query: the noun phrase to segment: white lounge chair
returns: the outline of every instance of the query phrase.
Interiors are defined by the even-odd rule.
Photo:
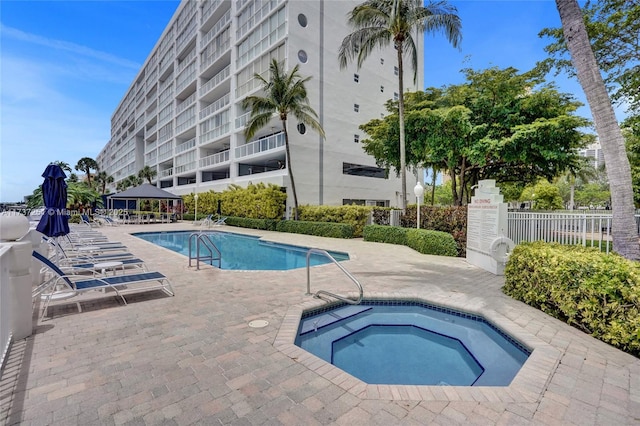
[[[160,290],[173,297],[175,293],[168,278],[159,272],[145,272],[141,273],[98,277],[66,273],[49,259],[35,251],[31,255],[46,266],[53,275],[41,288],[41,293],[45,301],[41,315],[43,319],[51,301],[69,299],[87,291],[107,289],[113,290],[117,296],[121,298],[124,304],[127,304],[124,294],[152,290]],[[81,310],[79,303],[78,309]]]

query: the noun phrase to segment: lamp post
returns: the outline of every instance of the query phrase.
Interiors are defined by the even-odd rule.
[[[415,187],[414,188],[414,193],[417,199],[417,222],[416,226],[419,230],[420,226],[420,201],[423,196],[424,192],[424,187],[419,183],[421,182],[417,182]]]
[[[194,196],[195,204],[195,212],[194,223],[198,222],[197,221],[197,217],[198,203],[198,196],[197,192]]]

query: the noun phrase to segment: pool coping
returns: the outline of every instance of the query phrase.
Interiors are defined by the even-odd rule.
[[[364,300],[379,300],[418,301],[480,316],[528,348],[531,354],[509,386],[436,386],[368,384],[324,360],[295,345],[298,328],[303,312],[324,307],[335,302],[335,300],[313,299],[290,307],[284,317],[273,344],[276,349],[346,391],[360,398],[368,399],[430,401],[518,402],[535,403],[540,401],[560,361],[561,352],[525,330],[515,323],[493,310],[478,304],[477,300],[462,300],[457,293],[455,301],[444,296],[436,297],[426,297],[421,294],[407,294],[379,292],[365,292]],[[355,298],[357,293],[348,295]]]

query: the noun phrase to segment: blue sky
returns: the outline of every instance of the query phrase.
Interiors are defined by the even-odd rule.
[[[1,0],[0,9],[0,202],[20,201],[42,183],[41,173],[51,161],[65,161],[73,167],[81,157],[95,158],[109,139],[111,115],[179,4],[179,1],[49,1]],[[560,27],[560,20],[553,0],[519,0],[503,1],[466,0],[450,2],[457,7],[463,26],[462,51],[451,48],[442,36],[426,36],[425,86],[438,86],[461,83],[463,79],[460,69],[467,67],[481,69],[493,66],[505,67],[512,66],[522,71],[530,70],[537,61],[546,57],[543,49],[547,42],[536,35],[544,27]],[[563,77],[556,81],[562,90],[584,100],[580,85]],[[584,107],[579,114],[589,117],[589,111]]]

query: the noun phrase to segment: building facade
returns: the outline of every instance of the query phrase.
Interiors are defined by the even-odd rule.
[[[601,142],[597,141],[578,151],[580,156],[588,158],[593,167],[597,169],[604,166],[604,156],[602,148],[600,143]]]
[[[367,136],[358,128],[362,123],[386,115],[385,102],[398,96],[398,73],[396,53],[392,46],[371,55],[360,69],[354,64],[341,71],[336,54],[342,40],[351,31],[346,23],[346,15],[360,1],[340,0],[204,0],[183,0],[114,113],[111,122],[111,139],[96,158],[100,168],[114,177],[114,185],[148,165],[157,171],[156,185],[178,195],[211,190],[222,191],[231,184],[272,183],[289,189],[282,122],[276,116],[249,141],[244,137],[244,127],[251,112],[242,109],[242,100],[249,95],[260,95],[261,85],[254,75],[259,74],[268,79],[270,60],[284,61],[286,71],[299,64],[301,77],[312,77],[306,84],[311,106],[317,113],[326,135],[325,139],[290,116],[287,120],[293,172],[300,204],[357,204],[401,205],[400,182],[393,172],[388,175],[376,166],[374,158],[365,154],[360,143]],[[413,70],[407,65],[404,77],[406,91],[423,87],[423,37],[418,36],[418,79],[414,85]]]

